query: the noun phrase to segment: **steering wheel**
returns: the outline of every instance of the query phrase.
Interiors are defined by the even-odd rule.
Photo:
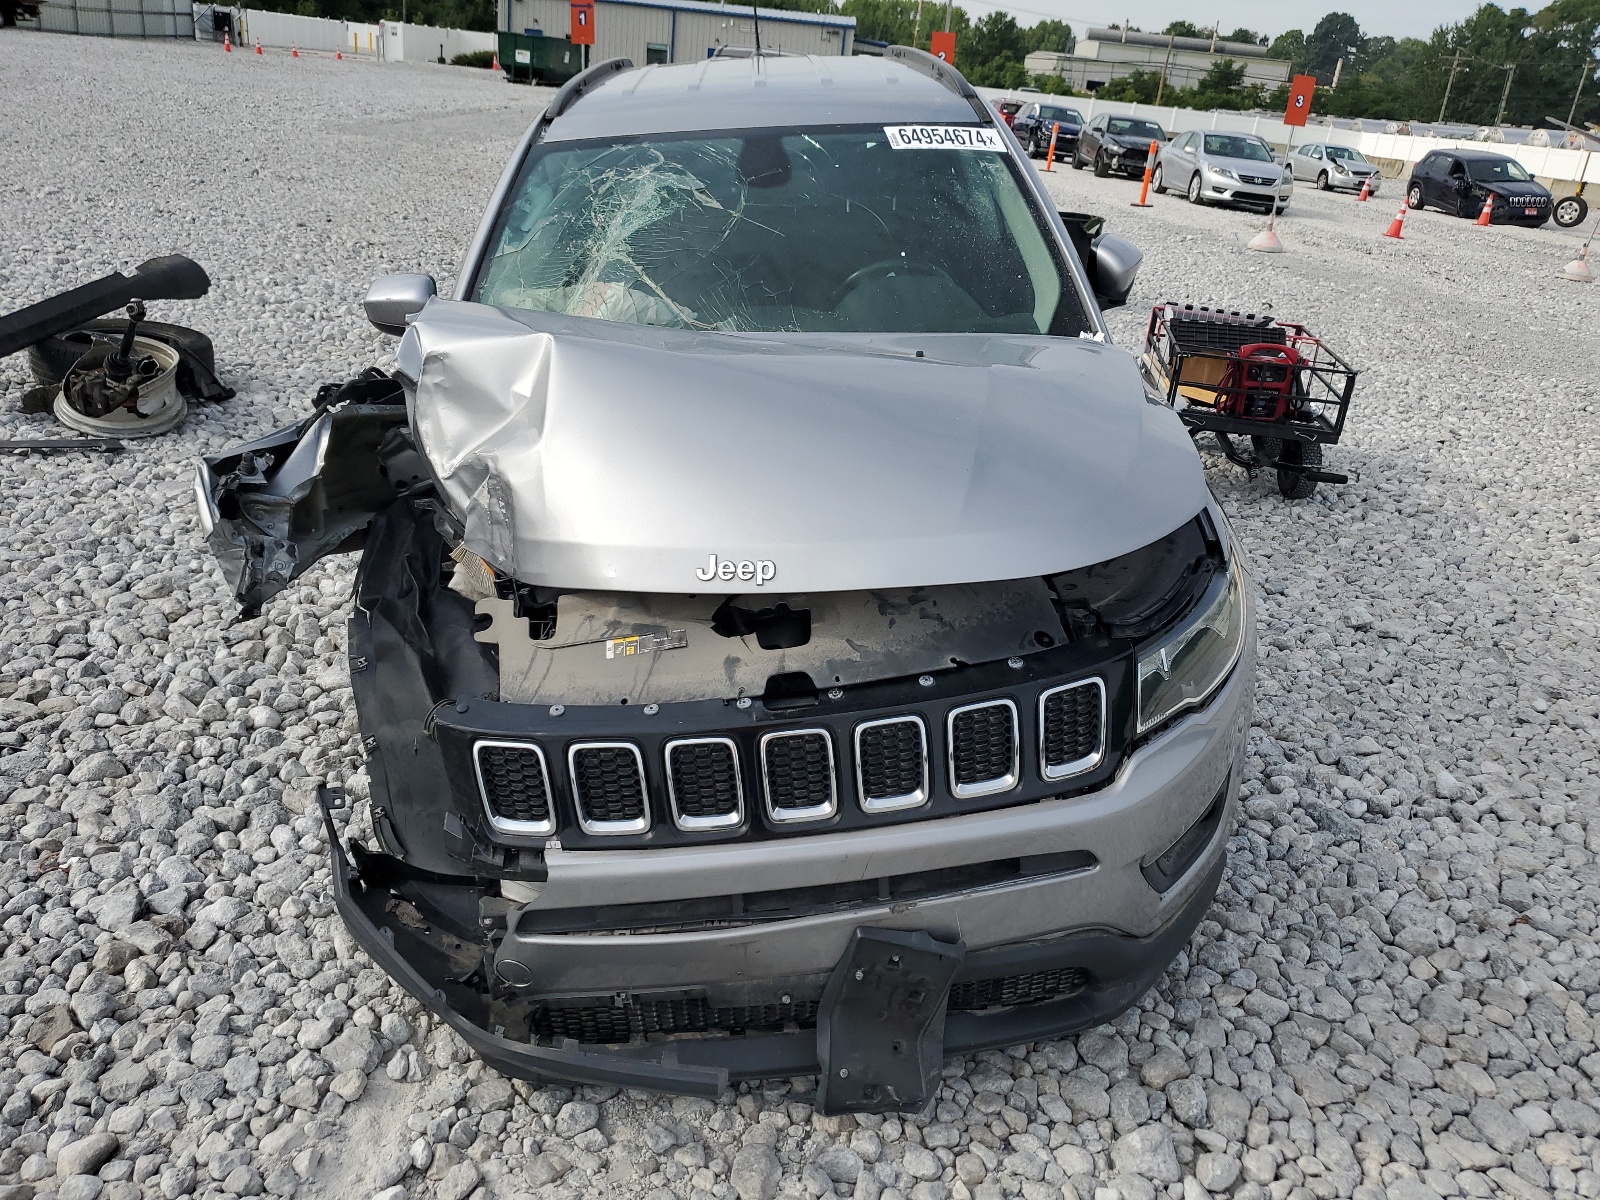
[[[942,279],[955,287],[960,288],[947,272],[935,264],[925,259],[901,257],[883,259],[869,264],[853,272],[840,287],[836,304],[841,302],[852,292],[866,283],[888,278],[892,275],[922,276]]]

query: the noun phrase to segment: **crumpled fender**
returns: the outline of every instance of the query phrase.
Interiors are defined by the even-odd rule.
[[[263,604],[324,556],[359,549],[374,515],[392,504],[401,491],[427,482],[426,471],[410,442],[403,394],[398,383],[381,373],[371,372],[357,380],[319,393],[317,413],[299,423],[200,461],[196,467],[196,497],[206,538],[246,616],[255,616]]]

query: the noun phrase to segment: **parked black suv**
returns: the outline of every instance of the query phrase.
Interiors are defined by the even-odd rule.
[[[1406,198],[1411,209],[1431,207],[1462,217],[1477,218],[1488,195],[1493,197],[1490,222],[1539,227],[1552,217],[1553,195],[1533,178],[1524,166],[1510,157],[1486,151],[1457,149],[1431,152],[1416,164],[1410,177]]]
[[[1084,119],[1077,110],[1063,105],[1048,103],[1030,103],[1014,116],[1012,123],[1013,131],[1030,156],[1036,158],[1044,157],[1048,151],[1054,126],[1056,141],[1056,158],[1067,159],[1075,152]]]

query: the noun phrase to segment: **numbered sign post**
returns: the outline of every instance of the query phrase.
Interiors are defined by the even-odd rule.
[[[1306,125],[1310,112],[1316,81],[1315,77],[1310,75],[1296,75],[1293,79],[1284,117],[1284,124],[1291,126],[1302,127]]]
[[[595,9],[593,0],[571,0],[571,41],[573,45],[591,46],[595,45],[594,23]]]
[[[954,65],[955,59],[955,33],[952,31],[932,32],[930,43],[930,51],[934,57],[938,58],[950,65]]]

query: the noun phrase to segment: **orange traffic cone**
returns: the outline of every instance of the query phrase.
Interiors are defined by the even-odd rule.
[[[1383,236],[1403,241],[1402,234],[1403,225],[1407,210],[1406,203],[1402,202],[1397,214]]]
[[[501,67],[498,61],[497,52],[494,52],[491,64],[491,70],[495,72],[501,71]]]
[[[226,31],[224,37],[224,49],[226,53],[232,53],[232,48],[230,36]]]
[[[336,49],[336,60],[342,61],[343,56],[342,53],[342,49]]]
[[[1370,193],[1369,188],[1369,180],[1364,178],[1359,196],[1357,198],[1359,202],[1365,202],[1369,200]]]
[[[254,51],[257,56],[262,56],[263,52],[259,37],[256,37],[254,45]]]
[[[1493,194],[1487,194],[1482,208],[1475,222],[1476,226],[1485,227],[1491,224]]]
[[[298,45],[292,42],[291,51],[291,58],[299,58],[297,46]]]

